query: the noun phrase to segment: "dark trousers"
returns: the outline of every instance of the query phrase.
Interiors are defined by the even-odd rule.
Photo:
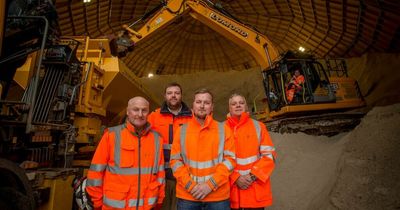
[[[193,201],[181,199],[178,198],[177,206],[177,210],[230,210],[230,201],[228,200],[219,201],[215,202],[205,202]]]
[[[165,197],[163,201],[163,204],[161,210],[176,210],[177,203],[176,192],[176,180],[174,180],[166,179],[165,193]]]

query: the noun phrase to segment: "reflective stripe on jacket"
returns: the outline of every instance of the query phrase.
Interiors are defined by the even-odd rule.
[[[220,201],[228,199],[230,194],[229,183],[229,176],[235,166],[234,141],[233,137],[229,129],[221,123],[215,121],[208,115],[203,126],[200,125],[194,117],[186,124],[181,126],[174,137],[171,153],[171,166],[177,181],[176,193],[178,198],[195,201],[198,201],[189,193],[197,183],[206,183],[213,191],[205,197],[202,201]]]
[[[86,189],[95,207],[102,207],[102,209],[152,209],[157,203],[161,204],[164,197],[165,179],[164,164],[162,152],[162,140],[158,135],[158,133],[150,130],[150,124],[140,135],[135,131],[133,126],[129,122],[106,130],[95,152],[87,177],[88,177]]]
[[[270,137],[266,129],[264,124],[255,120],[250,118],[248,113],[243,113],[241,116],[239,121],[232,117],[228,117],[227,124],[231,129],[234,135],[236,150],[236,167],[230,177],[231,191],[231,208],[256,208],[270,206],[272,203],[272,198],[270,182],[270,177],[275,165],[275,150]],[[253,174],[257,177],[256,181],[246,190],[239,189],[235,183],[238,178],[249,173]]]
[[[170,159],[170,155],[172,144],[174,134],[180,125],[187,123],[192,117],[192,113],[185,103],[182,103],[182,108],[178,115],[175,115],[170,112],[165,102],[164,102],[161,108],[157,109],[149,115],[148,120],[151,125],[152,125],[152,129],[156,130],[160,134],[164,141],[163,146],[164,157],[166,172],[166,179],[174,179],[169,163]]]

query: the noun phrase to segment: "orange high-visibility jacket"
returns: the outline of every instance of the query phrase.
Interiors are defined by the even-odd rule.
[[[176,194],[178,198],[187,200],[198,201],[189,193],[197,183],[206,183],[213,191],[200,201],[206,202],[211,201],[220,201],[228,199],[230,195],[229,182],[229,176],[235,166],[234,141],[233,137],[228,127],[214,120],[208,115],[203,126],[193,117],[188,123],[181,126],[174,137],[171,153],[171,165],[174,175],[177,179]]]
[[[186,104],[182,102],[182,108],[180,112],[176,115],[172,114],[169,110],[165,101],[161,107],[161,108],[157,109],[148,116],[148,120],[152,127],[152,129],[156,130],[161,136],[164,141],[163,144],[163,148],[166,173],[166,179],[175,179],[172,174],[172,171],[169,164],[170,159],[170,155],[173,139],[173,135],[176,131],[180,125],[187,123],[192,117],[192,113]]]
[[[87,177],[87,191],[95,207],[102,207],[103,210],[108,209],[152,209],[157,203],[161,204],[165,195],[165,179],[164,164],[162,152],[162,140],[155,131],[150,130],[150,125],[148,124],[145,130],[140,133],[136,132],[133,126],[128,121],[124,124],[113,127],[106,130],[95,152]]]
[[[299,76],[296,77],[295,75],[295,78],[290,82],[292,83],[297,87],[295,88],[300,88],[300,85],[304,83],[305,79],[303,75],[299,75]]]
[[[248,113],[243,113],[241,116],[239,121],[236,119],[229,116],[226,122],[231,129],[234,135],[236,150],[236,167],[230,177],[231,191],[231,208],[256,208],[270,206],[272,203],[272,196],[270,182],[270,176],[274,168],[275,150],[270,137],[263,123],[250,118]],[[241,175],[245,175],[250,173],[255,175],[257,179],[251,185],[248,189],[244,190],[239,189],[235,182]]]
[[[287,87],[286,92],[286,97],[288,102],[292,102],[292,101],[296,92],[300,92],[302,90],[302,86],[300,85],[304,84],[305,79],[303,75],[300,75],[291,80],[289,84],[295,85],[293,87],[289,86]]]

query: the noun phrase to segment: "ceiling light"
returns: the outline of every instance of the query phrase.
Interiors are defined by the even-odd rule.
[[[148,76],[148,78],[150,78],[154,76],[153,73],[149,73]]]
[[[301,46],[299,47],[299,51],[304,52],[305,50],[305,48]]]
[[[83,3],[90,3],[92,1],[90,0],[83,0]]]

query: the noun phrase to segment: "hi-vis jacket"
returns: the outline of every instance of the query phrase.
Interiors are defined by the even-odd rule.
[[[298,75],[300,76],[295,76],[290,80],[289,85],[286,90],[286,95],[288,102],[291,102],[293,99],[294,98],[294,94],[301,91],[302,90],[302,86],[300,85],[303,85],[305,81],[305,79],[303,75]]]
[[[163,143],[164,161],[165,161],[166,177],[168,179],[174,179],[169,163],[170,159],[170,154],[173,140],[173,136],[179,126],[183,124],[188,122],[192,117],[192,113],[185,103],[182,103],[182,108],[180,112],[176,115],[172,114],[169,110],[165,101],[161,107],[161,108],[157,109],[148,116],[148,120],[152,127],[152,129],[156,130],[161,136],[164,141]]]
[[[165,195],[165,179],[164,164],[162,152],[162,140],[156,132],[150,130],[150,125],[148,124],[145,130],[140,133],[136,132],[133,126],[128,121],[127,123],[106,130],[95,152],[87,177],[87,191],[95,207],[102,207],[103,210],[110,209],[126,209],[145,210],[153,208],[157,203],[161,204]]]
[[[231,191],[231,208],[256,208],[268,206],[272,204],[272,197],[270,183],[270,176],[274,168],[275,150],[270,137],[263,123],[250,118],[248,113],[243,113],[239,120],[229,116],[226,122],[231,129],[234,135],[236,150],[236,167],[230,177]],[[239,189],[235,183],[239,176],[248,174],[250,173],[255,175],[257,179],[251,185],[248,189],[244,190]]]
[[[197,183],[206,183],[213,191],[202,200],[203,202],[214,201],[220,201],[228,199],[230,195],[229,182],[229,176],[235,166],[234,141],[233,137],[229,129],[223,123],[219,123],[213,120],[211,116],[208,115],[203,126],[193,117],[188,123],[181,126],[174,137],[171,153],[171,165],[174,175],[177,179],[176,194],[178,198],[187,200],[198,201],[189,193]]]

